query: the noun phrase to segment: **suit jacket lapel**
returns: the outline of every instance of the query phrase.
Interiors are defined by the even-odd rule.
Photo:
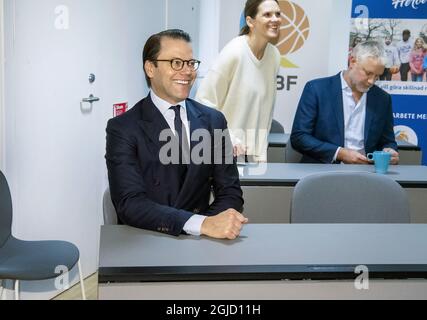
[[[194,105],[191,101],[192,100],[188,100],[186,101],[187,107],[187,115],[190,126],[190,139],[193,132],[199,129],[204,129],[209,130],[209,124],[205,117]],[[191,141],[191,146],[190,148],[192,149],[200,142],[196,141]]]
[[[365,147],[370,144],[368,140],[370,136],[369,131],[370,131],[372,126],[371,125],[375,114],[374,110],[375,106],[375,99],[374,94],[372,90],[369,90],[367,94],[366,110],[365,125],[364,134],[364,138],[365,144],[364,142]]]
[[[339,74],[332,78],[332,100],[333,108],[335,109],[335,113],[340,135],[340,146],[344,146],[345,133],[344,132],[344,123],[343,100],[343,96],[341,78],[341,74]]]
[[[154,154],[158,154],[160,150],[168,141],[160,141],[160,135],[162,131],[170,128],[163,116],[153,103],[149,94],[148,96],[144,101],[141,107],[141,119],[139,122],[140,127],[151,142],[154,148],[152,150]]]

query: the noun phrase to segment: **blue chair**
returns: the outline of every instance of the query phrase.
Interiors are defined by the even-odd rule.
[[[19,281],[24,281],[43,280],[55,278],[60,275],[54,272],[57,267],[64,266],[70,271],[77,263],[80,279],[82,299],[86,299],[81,266],[79,258],[79,250],[74,244],[64,241],[26,241],[17,239],[11,234],[12,218],[12,201],[9,187],[6,179],[2,172],[0,172],[0,279],[2,284],[3,280],[14,280],[15,299],[19,301]],[[3,298],[4,290],[2,285],[0,293]]]

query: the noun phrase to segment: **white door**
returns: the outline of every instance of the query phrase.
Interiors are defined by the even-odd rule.
[[[165,1],[145,0],[67,0],[63,1],[47,0],[5,0],[6,54],[6,173],[11,186],[14,204],[13,232],[15,236],[25,239],[59,239],[71,241],[79,247],[85,276],[96,272],[98,263],[99,227],[102,223],[102,195],[107,182],[104,156],[105,152],[105,129],[107,120],[113,116],[112,105],[118,102],[128,102],[131,107],[147,93],[142,67],[141,52],[148,35],[162,30],[165,24],[164,11]],[[53,281],[22,284],[22,299],[41,299],[53,297],[57,292]],[[81,100],[91,94],[101,99],[90,108],[89,104],[80,105]],[[97,80],[91,85],[88,80],[89,74],[94,74]],[[74,271],[72,281],[77,281]]]

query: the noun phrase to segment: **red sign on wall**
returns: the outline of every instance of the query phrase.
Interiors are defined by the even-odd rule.
[[[120,116],[121,115],[125,113],[128,109],[128,103],[126,102],[124,103],[114,104],[113,108],[114,112],[114,117]]]

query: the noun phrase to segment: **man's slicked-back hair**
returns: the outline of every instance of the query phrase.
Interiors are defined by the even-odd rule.
[[[143,51],[143,64],[145,76],[148,86],[151,87],[151,83],[150,79],[147,75],[145,68],[145,63],[148,61],[152,61],[157,68],[157,62],[155,61],[158,57],[160,53],[161,47],[161,40],[164,38],[168,38],[187,41],[185,42],[191,43],[191,38],[189,34],[182,30],[178,29],[170,29],[158,33],[151,36],[150,37],[145,44]]]

